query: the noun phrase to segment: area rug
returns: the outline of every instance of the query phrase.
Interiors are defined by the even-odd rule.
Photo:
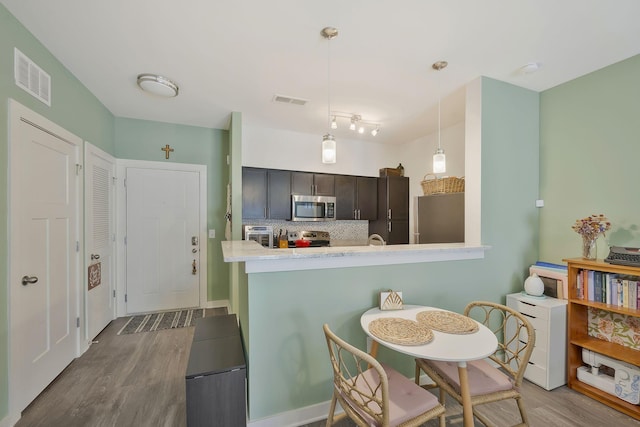
[[[196,319],[204,317],[205,313],[205,309],[188,309],[184,310],[152,313],[132,316],[120,330],[117,335],[129,334],[179,328],[193,326]]]

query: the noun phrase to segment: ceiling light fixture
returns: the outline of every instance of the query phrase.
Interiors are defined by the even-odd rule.
[[[341,112],[337,111],[333,111],[330,113],[332,116],[332,129],[337,129],[337,119],[345,119],[349,121],[349,129],[352,131],[356,131],[362,135],[368,127],[372,128],[371,133],[372,136],[376,136],[380,129],[380,123],[369,121],[363,120],[361,115],[357,114]]]
[[[327,49],[328,53],[327,68],[327,97],[328,101],[327,103],[328,111],[329,131],[323,136],[322,145],[322,163],[332,164],[336,162],[337,155],[336,150],[336,142],[334,136],[329,132],[332,127],[331,119],[330,96],[330,41],[338,35],[338,29],[331,27],[324,27],[321,32],[322,37],[326,39],[328,48]]]
[[[446,159],[444,151],[441,147],[441,96],[440,94],[441,90],[440,79],[438,79],[439,90],[438,103],[438,147],[436,151],[433,156],[433,174],[446,173]],[[438,71],[440,71],[445,68],[449,64],[445,61],[438,61],[432,65],[432,68]]]
[[[159,75],[147,73],[137,75],[137,83],[140,88],[145,91],[159,96],[170,97],[176,97],[179,92],[179,88],[177,84],[171,80],[165,77]]]

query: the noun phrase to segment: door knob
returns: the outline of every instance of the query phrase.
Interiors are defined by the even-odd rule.
[[[98,254],[91,254],[91,257],[90,255],[91,260],[96,260],[100,259],[100,255]]]
[[[23,286],[25,286],[29,284],[33,284],[38,282],[38,277],[34,276],[31,277],[27,276],[23,276],[21,282]]]

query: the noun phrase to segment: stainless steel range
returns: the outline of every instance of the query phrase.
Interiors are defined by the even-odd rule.
[[[323,231],[290,231],[288,234],[288,241],[289,247],[319,247],[330,246],[330,237],[329,232]]]

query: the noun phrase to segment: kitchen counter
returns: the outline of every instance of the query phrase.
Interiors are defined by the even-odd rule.
[[[256,242],[252,241],[222,241],[223,258],[225,262],[245,262],[245,272],[250,273],[322,269],[430,262],[441,261],[463,260],[484,258],[484,251],[490,249],[489,246],[460,243],[440,244],[415,244],[376,246],[371,245],[316,247],[281,249],[273,249],[265,248]]]

